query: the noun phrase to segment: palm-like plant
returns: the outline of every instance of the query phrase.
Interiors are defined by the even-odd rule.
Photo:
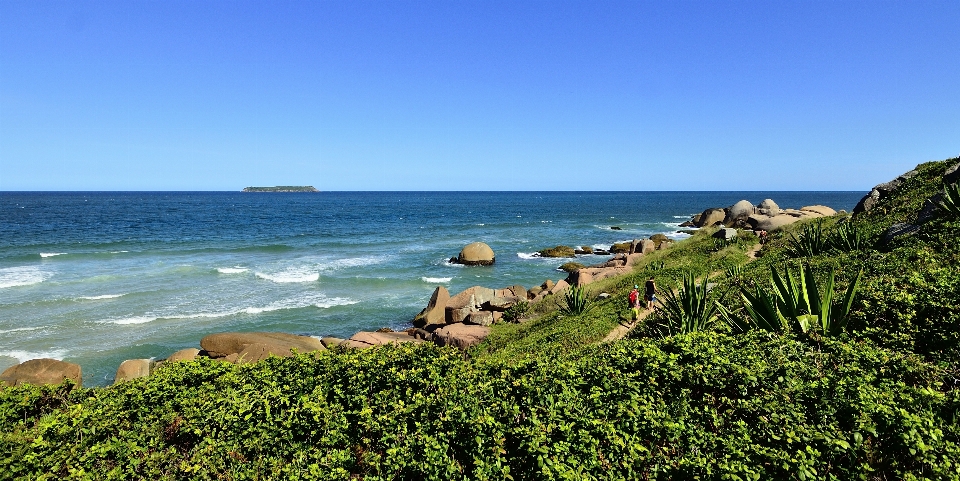
[[[798,234],[793,234],[787,246],[786,251],[791,257],[812,257],[827,252],[830,247],[828,241],[828,237],[821,221],[805,225]]]
[[[938,203],[938,207],[939,207],[944,216],[951,216],[954,218],[960,218],[960,183],[952,183],[944,186],[944,191],[941,199]]]
[[[716,304],[709,301],[709,290],[706,278],[698,282],[692,273],[684,273],[681,288],[677,291],[669,290],[659,292],[664,300],[663,306],[657,306],[657,311],[663,319],[669,335],[681,334],[706,330],[717,319]]]
[[[838,335],[846,328],[849,318],[849,313],[860,282],[862,271],[853,279],[840,302],[835,302],[835,272],[832,267],[822,288],[818,284],[809,264],[795,276],[789,268],[785,269],[785,277],[771,267],[771,276],[772,292],[762,291],[758,285],[753,293],[743,287],[741,294],[744,307],[749,316],[749,320],[745,321],[735,318],[724,306],[717,304],[721,316],[735,329],[743,331],[755,328],[777,333],[796,332],[806,333],[815,330],[830,336]]]
[[[574,286],[566,290],[564,295],[563,302],[559,304],[559,309],[564,315],[573,316],[579,316],[591,310],[594,306],[591,300],[587,296],[584,287]]]
[[[837,225],[829,238],[830,247],[835,250],[842,252],[846,252],[869,249],[873,243],[873,238],[862,228],[849,221]]]

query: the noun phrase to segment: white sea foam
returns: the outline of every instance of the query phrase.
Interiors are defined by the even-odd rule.
[[[319,273],[309,268],[299,267],[301,268],[293,268],[274,273],[268,273],[256,272],[255,275],[259,278],[278,283],[290,283],[313,282],[319,280]]]
[[[57,253],[41,253],[39,254],[41,258],[45,258],[63,255],[67,254],[68,253],[59,252]]]
[[[421,277],[421,280],[424,282],[433,284],[440,283],[447,283],[452,281],[452,277]]]
[[[224,274],[234,274],[246,272],[248,271],[248,268],[238,267],[225,267],[216,269],[219,273]]]
[[[113,251],[109,252],[112,254],[127,253],[130,251],[126,250],[121,250],[119,251]]]
[[[378,264],[383,262],[389,257],[385,256],[367,256],[363,257],[338,259],[321,265],[320,270],[335,270],[344,268],[365,266]]]
[[[125,294],[105,294],[107,295],[89,296],[82,296],[76,299],[83,300],[98,300],[118,298],[123,296]]]
[[[43,282],[51,275],[36,266],[19,266],[21,267],[0,268],[0,288],[6,288],[31,285]]]
[[[538,252],[529,253],[517,252],[517,256],[522,259],[536,259],[541,257]]]
[[[669,238],[678,239],[684,239],[690,237],[691,235],[686,233],[676,232],[670,232],[672,233],[668,233],[664,234]]]
[[[42,329],[46,326],[41,326],[37,327],[29,327],[17,328],[5,330],[0,330],[0,334],[2,334],[18,332],[35,331],[36,330]]]
[[[141,324],[150,322],[158,320],[160,318],[156,317],[140,316],[142,317],[134,317],[112,320],[106,322],[120,325]]]
[[[61,350],[39,351],[40,352],[30,351],[12,350],[10,351],[0,351],[0,357],[8,357],[17,359],[18,363],[22,363],[34,359],[54,359],[61,360],[66,356],[67,352],[66,350]]]

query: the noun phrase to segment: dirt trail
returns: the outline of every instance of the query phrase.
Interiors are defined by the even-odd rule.
[[[605,343],[621,339],[638,323],[654,312],[654,309],[642,310],[637,321],[621,321],[600,343]],[[757,259],[757,254],[762,247],[762,244],[758,243],[744,253],[748,258],[747,262],[751,262]],[[719,271],[709,275],[710,278],[719,273]]]

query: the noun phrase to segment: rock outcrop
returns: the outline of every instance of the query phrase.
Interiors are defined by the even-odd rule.
[[[474,265],[486,266],[495,264],[495,255],[493,250],[486,244],[482,242],[475,242],[463,247],[455,262],[466,265]]]
[[[79,365],[58,360],[46,358],[42,359],[33,359],[10,367],[0,374],[0,381],[9,386],[17,386],[23,384],[45,385],[54,384],[59,384],[68,379],[72,381],[79,387],[82,383],[82,371]]]
[[[698,216],[694,218],[693,222],[696,227],[707,227],[712,226],[718,223],[722,223],[726,217],[726,213],[724,209],[718,208],[711,208],[704,211]]]
[[[723,221],[724,225],[730,227],[743,224],[749,216],[756,213],[756,209],[750,201],[742,200],[726,209],[726,215]]]
[[[899,188],[902,183],[915,176],[918,172],[914,169],[897,177],[897,178],[889,182],[883,183],[876,186],[866,195],[862,198],[854,208],[852,213],[857,214],[870,211],[880,200],[889,196]]]
[[[434,342],[441,346],[450,346],[463,349],[478,344],[490,334],[490,327],[478,325],[471,325],[458,323],[445,326],[433,332]]]
[[[431,325],[441,325],[445,324],[445,312],[450,296],[449,292],[444,286],[438,286],[435,290],[426,308],[417,315],[413,321],[413,325],[420,328]]]
[[[188,361],[196,359],[200,353],[200,350],[195,348],[188,348],[180,350],[169,356],[167,358],[164,362]]]
[[[281,333],[258,332],[244,333],[233,333],[228,332],[208,335],[201,339],[200,343],[207,356],[214,358],[227,358],[232,355],[236,355],[236,359],[243,359],[248,362],[254,362],[273,355],[284,357],[292,356],[291,350],[295,349],[302,353],[325,349],[323,343],[318,339],[312,337]]]
[[[756,206],[756,213],[771,217],[779,215],[780,211],[778,204],[771,199],[764,199],[761,203]]]

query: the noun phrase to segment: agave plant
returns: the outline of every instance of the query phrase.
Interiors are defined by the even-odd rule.
[[[840,302],[835,302],[835,272],[832,268],[828,274],[826,283],[820,288],[811,268],[808,264],[795,275],[786,267],[784,276],[771,267],[771,276],[772,292],[763,291],[758,285],[753,293],[745,288],[741,289],[741,299],[750,319],[746,322],[735,317],[722,305],[717,305],[721,315],[734,329],[742,331],[753,329],[760,329],[776,333],[797,332],[807,333],[816,330],[826,335],[832,336],[840,334],[846,328],[849,318],[849,313],[860,282],[862,271],[853,279]]]
[[[681,287],[678,291],[669,290],[659,292],[665,302],[656,308],[664,321],[669,335],[681,334],[706,330],[717,319],[716,304],[709,301],[709,290],[706,278],[698,282],[692,273],[684,273]]]
[[[735,284],[739,284],[742,280],[744,269],[742,265],[738,265],[729,267],[725,271],[725,277]]]
[[[787,254],[793,257],[812,257],[827,252],[830,247],[826,233],[821,221],[805,225],[798,234],[794,234],[789,241],[786,250]]]
[[[574,286],[566,290],[564,295],[563,302],[559,304],[559,309],[564,315],[573,316],[579,316],[591,310],[594,306],[591,300],[587,296],[584,287]]]
[[[848,252],[858,250],[864,250],[872,247],[874,240],[864,229],[848,221],[837,225],[831,234],[828,240],[830,247],[835,250],[842,252]]]
[[[960,183],[952,183],[944,186],[944,191],[941,199],[938,203],[938,207],[939,207],[944,216],[951,216],[954,218],[960,218]]]

